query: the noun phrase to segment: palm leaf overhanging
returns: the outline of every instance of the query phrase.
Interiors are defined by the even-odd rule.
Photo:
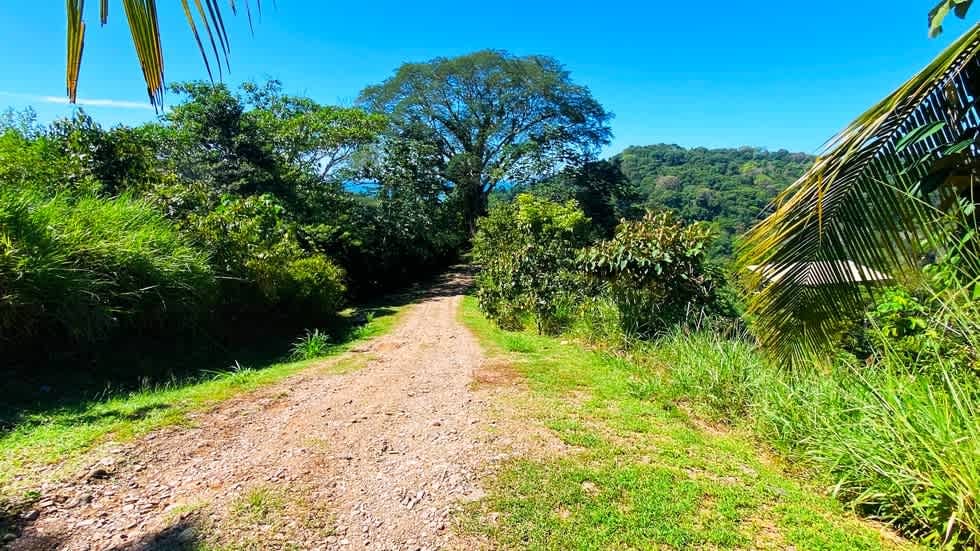
[[[973,0],[941,0],[928,14],[929,37],[935,37],[942,33],[943,29],[943,24],[947,16],[951,13],[955,14],[959,19],[965,19],[972,4]]]
[[[165,87],[164,64],[156,0],[120,0],[130,31],[146,84],[151,104],[157,108],[161,107]],[[203,28],[211,47],[220,79],[223,70],[222,58],[227,69],[230,46],[223,18],[223,10],[218,0],[180,0],[184,13],[202,56],[209,76],[213,80],[212,65],[198,29],[199,24]],[[77,89],[84,46],[86,26],[83,19],[85,11],[85,0],[66,0],[67,16],[67,52],[66,83],[68,99],[73,103],[77,100]],[[109,0],[99,0],[99,18],[102,25],[107,24],[109,17]],[[252,23],[250,0],[243,0],[250,27]],[[228,6],[234,15],[238,10],[235,0],[229,0]],[[261,0],[255,0],[257,8],[261,14]]]
[[[938,249],[943,227],[939,206],[950,207],[957,197],[972,196],[977,173],[978,89],[980,85],[980,26],[975,25],[924,69],[830,140],[811,169],[777,198],[773,214],[749,231],[740,252],[740,263],[750,292],[749,311],[757,335],[765,348],[789,363],[813,357],[833,344],[845,320],[864,310],[866,285],[854,272],[855,264],[888,274],[914,273],[925,253]]]

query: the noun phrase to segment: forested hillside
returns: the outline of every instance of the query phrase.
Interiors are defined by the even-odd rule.
[[[731,149],[684,148],[677,145],[659,144],[655,145],[629,147],[617,156],[622,171],[638,193],[638,204],[651,209],[669,208],[674,210],[687,221],[710,221],[721,235],[711,248],[712,256],[726,256],[732,253],[733,239],[758,221],[769,203],[777,194],[800,176],[813,161],[813,157],[802,153],[793,153],[783,150],[772,152],[760,148],[746,147]]]

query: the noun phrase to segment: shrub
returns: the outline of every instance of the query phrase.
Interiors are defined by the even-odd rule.
[[[884,357],[923,372],[940,373],[951,367],[958,371],[966,369],[980,370],[980,343],[976,337],[980,330],[980,280],[962,268],[964,256],[969,260],[966,264],[972,264],[973,252],[961,250],[976,234],[971,230],[969,239],[952,248],[923,269],[924,279],[915,287],[889,287],[878,292],[868,314],[868,323],[862,335],[868,349],[866,355]]]
[[[624,331],[629,335],[648,337],[658,335],[679,321],[704,314],[714,301],[717,279],[704,264],[704,254],[712,233],[709,227],[702,223],[685,225],[668,212],[648,213],[642,220],[623,221],[617,228],[613,238],[589,248],[581,255],[580,262],[582,269],[607,285],[619,309]]]
[[[46,197],[39,192],[0,186],[0,328],[5,338],[23,337],[38,332],[57,332],[86,343],[106,336],[121,326],[144,327],[181,320],[199,313],[211,300],[215,280],[205,254],[195,249],[172,224],[143,202],[128,198],[104,199],[84,196],[76,199],[66,196]]]
[[[316,312],[332,314],[339,311],[344,302],[345,286],[343,282],[344,276],[343,270],[332,261],[323,255],[313,255],[293,260],[286,267],[284,277],[288,279],[287,289],[284,293],[286,299],[298,307],[306,304]]]
[[[341,307],[345,290],[343,271],[326,256],[306,253],[300,245],[296,235],[296,226],[290,221],[284,208],[276,198],[270,195],[242,197],[226,196],[217,207],[202,214],[193,214],[188,217],[188,225],[193,233],[213,251],[215,268],[218,273],[230,277],[224,280],[225,294],[223,298],[226,304],[237,309],[246,308],[261,310],[280,306],[317,315],[332,315]]]
[[[531,315],[540,333],[554,330],[559,318],[560,296],[576,289],[579,279],[575,272],[575,258],[580,248],[587,244],[590,230],[589,221],[573,201],[561,204],[521,193],[513,202],[497,205],[478,224],[478,231],[474,239],[473,257],[482,268],[477,278],[479,304],[487,315],[502,327],[514,329],[522,325],[524,317]]]
[[[32,139],[15,130],[0,128],[0,185],[19,188],[30,187],[50,187],[52,182],[64,182],[69,172],[69,161],[57,153],[57,148],[48,140],[44,138]]]
[[[311,331],[307,330],[305,334],[294,342],[291,349],[290,358],[295,361],[315,359],[324,356],[329,352],[330,344],[328,336],[317,329]]]

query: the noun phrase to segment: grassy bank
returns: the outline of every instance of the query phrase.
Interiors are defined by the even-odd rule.
[[[975,503],[980,490],[980,393],[975,374],[944,363],[934,373],[911,369],[904,358],[885,355],[879,363],[853,366],[843,361],[831,368],[787,372],[767,366],[748,344],[707,334],[686,335],[679,332],[639,353],[652,371],[662,376],[671,399],[685,403],[703,415],[751,430],[801,465],[829,476],[834,495],[861,513],[891,524],[928,544],[974,549],[980,536],[980,512]]]
[[[31,487],[32,473],[38,467],[55,463],[70,465],[87,451],[106,441],[125,441],[162,427],[185,422],[188,414],[237,395],[281,380],[330,357],[336,357],[358,343],[389,331],[397,323],[399,307],[372,309],[380,314],[367,317],[362,324],[346,334],[348,338],[321,348],[321,358],[294,362],[221,365],[218,372],[204,368],[195,376],[148,386],[137,390],[115,393],[66,403],[63,399],[49,405],[42,402],[20,412],[13,423],[0,435],[0,497],[13,501],[24,498],[23,492]]]
[[[811,484],[788,475],[779,460],[764,453],[745,430],[706,423],[687,411],[662,378],[650,376],[650,369],[558,339],[499,330],[481,315],[474,299],[468,298],[463,305],[462,318],[480,339],[489,354],[514,367],[527,381],[528,389],[514,406],[557,436],[568,449],[550,459],[513,459],[488,481],[488,497],[472,507],[463,521],[463,530],[489,538],[496,546],[511,548],[566,549],[689,547],[726,548],[870,549],[905,548],[909,545],[845,510],[838,501],[813,489]]]

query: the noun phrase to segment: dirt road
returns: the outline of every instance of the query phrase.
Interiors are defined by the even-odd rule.
[[[46,489],[36,517],[12,545],[12,549],[180,549],[204,543],[248,548],[349,549],[433,549],[459,546],[448,529],[451,512],[461,503],[481,496],[473,473],[486,460],[488,435],[482,420],[483,400],[471,390],[472,375],[483,361],[478,343],[455,319],[465,280],[461,275],[439,284],[413,305],[393,332],[349,353],[343,361],[363,364],[361,368],[339,376],[314,367],[275,385],[229,401],[193,417],[191,426],[169,428],[109,451],[74,480]]]

